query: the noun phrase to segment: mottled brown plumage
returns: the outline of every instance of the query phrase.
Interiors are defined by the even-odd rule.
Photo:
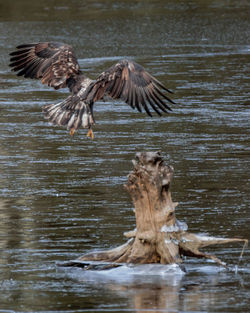
[[[133,108],[141,112],[143,108],[149,116],[152,116],[149,106],[160,116],[163,112],[167,112],[172,109],[166,104],[166,100],[169,102],[174,103],[171,99],[166,96],[164,92],[171,92],[160,82],[144,70],[142,66],[130,60],[123,59],[99,75],[96,80],[92,80],[83,75],[74,53],[72,47],[66,44],[54,42],[43,42],[41,43],[19,45],[16,51],[11,53],[10,66],[12,70],[17,72],[17,76],[24,76],[25,78],[40,79],[42,83],[52,87],[56,89],[68,87],[71,92],[70,96],[60,103],[43,106],[43,110],[47,119],[53,124],[67,126],[71,134],[81,126],[90,129],[92,124],[94,124],[93,109],[94,102],[101,100],[107,95],[114,99],[121,99]]]

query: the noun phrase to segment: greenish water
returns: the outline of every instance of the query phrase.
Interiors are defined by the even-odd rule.
[[[118,246],[125,242],[123,232],[133,229],[135,224],[131,201],[123,186],[132,167],[132,160],[136,152],[161,150],[167,163],[174,166],[175,174],[172,190],[173,199],[180,203],[176,210],[177,217],[188,224],[190,231],[205,233],[217,236],[249,238],[249,192],[250,144],[249,74],[250,70],[249,12],[250,4],[246,1],[65,1],[0,1],[0,255],[0,312],[241,312],[249,312],[250,254],[246,251],[237,273],[233,270],[243,246],[237,245],[214,247],[206,249],[231,265],[231,271],[224,271],[213,263],[202,260],[185,259],[186,275],[128,275],[125,270],[107,275],[87,275],[77,270],[61,270],[55,263],[73,259],[91,250]],[[20,43],[41,41],[54,40],[69,43],[74,47],[82,69],[93,78],[121,58],[128,57],[141,64],[175,93],[172,97],[177,104],[169,116],[151,118],[135,112],[121,102],[96,103],[95,108],[95,141],[87,140],[84,129],[71,138],[65,129],[49,126],[41,114],[41,105],[60,101],[67,96],[67,90],[55,91],[35,81],[18,78],[8,68],[8,54]]]

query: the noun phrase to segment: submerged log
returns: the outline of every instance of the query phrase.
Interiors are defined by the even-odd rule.
[[[177,220],[175,214],[175,208],[178,203],[172,201],[170,190],[171,180],[173,176],[173,167],[169,166],[165,164],[161,155],[159,152],[146,152],[136,154],[136,158],[133,162],[134,168],[128,177],[128,182],[125,186],[133,201],[135,209],[136,225],[136,229],[124,234],[129,240],[123,245],[111,250],[95,252],[83,255],[78,260],[79,266],[84,267],[89,261],[93,261],[119,263],[132,263],[136,264],[155,263],[166,264],[182,262],[182,256],[188,256],[212,259],[219,264],[224,266],[226,265],[215,256],[199,251],[199,249],[210,245],[227,243],[232,242],[244,242],[245,247],[248,241],[245,239],[232,238],[228,239],[204,236],[194,234],[187,232],[187,225]],[[73,264],[77,267],[77,259]],[[108,265],[105,262],[104,269]]]

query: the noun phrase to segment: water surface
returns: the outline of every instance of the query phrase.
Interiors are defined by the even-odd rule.
[[[135,224],[131,201],[123,186],[132,167],[132,160],[136,152],[161,150],[167,163],[175,167],[175,175],[172,187],[173,200],[180,203],[176,210],[178,219],[187,223],[190,231],[225,237],[249,238],[249,171],[250,165],[249,132],[249,50],[249,3],[245,1],[109,1],[39,1],[0,1],[0,95],[0,273],[1,277],[0,312],[147,312],[247,312],[250,284],[249,249],[245,253],[237,274],[234,270],[242,247],[236,244],[206,249],[231,265],[231,271],[226,271],[205,260],[185,259],[187,274],[164,277],[160,275],[132,275],[127,281],[121,271],[108,276],[86,275],[78,270],[64,270],[56,266],[56,262],[70,260],[92,250],[118,246],[125,242],[123,232],[133,229]],[[53,40],[69,43],[74,47],[82,69],[93,78],[120,58],[128,57],[141,64],[175,93],[172,97],[177,104],[167,116],[150,118],[134,111],[122,103],[109,101],[95,104],[95,115],[97,122],[94,141],[86,139],[86,130],[81,130],[71,139],[66,130],[48,125],[41,113],[41,105],[60,101],[68,95],[67,90],[54,91],[36,81],[17,78],[8,68],[8,54],[19,43]]]

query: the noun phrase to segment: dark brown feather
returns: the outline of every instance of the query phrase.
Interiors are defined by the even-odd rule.
[[[80,75],[80,68],[71,46],[62,43],[52,42],[44,42],[40,43],[19,45],[16,51],[11,53],[10,65],[13,71],[18,71],[17,76],[23,76],[26,78],[30,78],[41,79],[41,82],[57,89],[67,87],[67,80],[75,76]]]
[[[132,61],[122,60],[108,69],[108,70],[102,73],[91,86],[88,91],[87,98],[88,102],[94,102],[102,99],[105,93],[114,99],[120,99],[126,102],[133,108],[137,107],[137,110],[141,112],[141,108],[142,106],[149,116],[153,116],[150,111],[148,105],[159,115],[161,115],[161,111],[165,112],[172,109],[163,101],[166,100],[172,103],[175,103],[160,90],[170,92],[163,84],[146,72],[142,66]]]

